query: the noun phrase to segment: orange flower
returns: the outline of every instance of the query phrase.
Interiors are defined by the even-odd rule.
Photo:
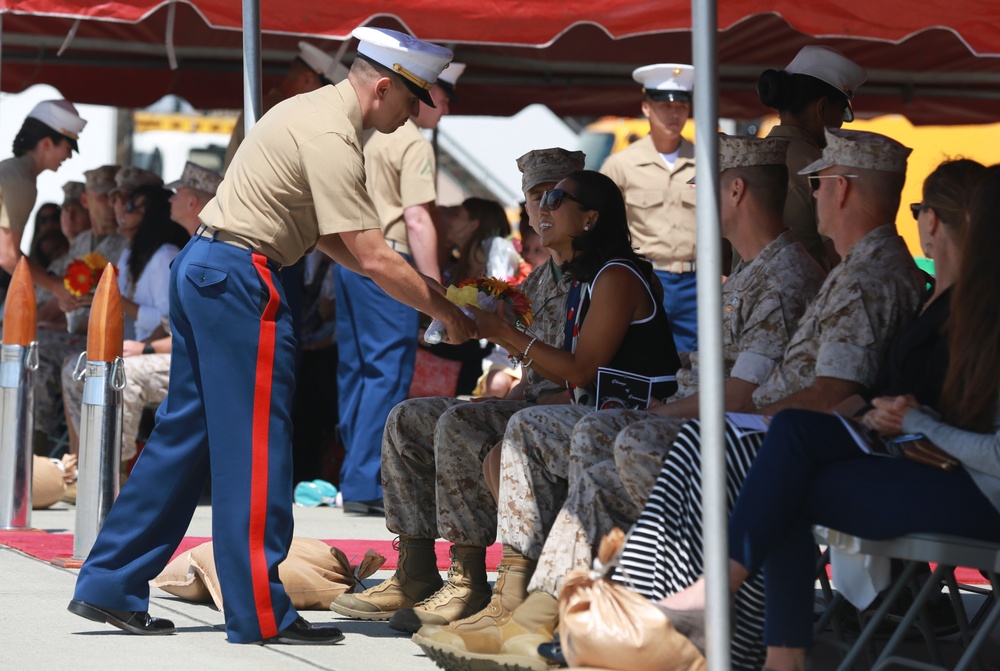
[[[105,257],[97,251],[85,255],[81,258],[74,259],[67,269],[64,279],[64,285],[74,297],[81,297],[94,291],[104,269],[109,263]],[[112,265],[113,270],[117,276],[118,269]]]
[[[74,297],[81,297],[91,292],[96,285],[93,275],[94,271],[86,262],[80,259],[76,259],[69,265],[64,278],[64,285]]]

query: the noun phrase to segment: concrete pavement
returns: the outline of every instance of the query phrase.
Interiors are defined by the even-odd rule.
[[[157,589],[151,591],[150,614],[173,619],[179,633],[164,637],[143,637],[128,635],[112,627],[87,621],[68,612],[66,607],[72,595],[77,571],[58,568],[0,545],[0,670],[7,671],[151,671],[247,671],[256,669],[354,671],[429,671],[437,668],[407,636],[393,631],[383,622],[350,621],[328,611],[307,611],[302,614],[313,622],[337,622],[347,638],[336,646],[277,646],[231,645],[226,640],[222,614],[210,606],[185,602]],[[347,515],[340,509],[321,508],[295,508],[295,535],[310,538],[392,540],[382,518]],[[60,503],[52,509],[32,512],[32,526],[52,532],[72,532],[75,522],[75,508]],[[818,640],[810,655],[810,671],[833,671],[841,656],[830,644]],[[211,536],[211,507],[199,505],[188,531],[191,536]],[[1000,671],[1000,631],[996,631],[981,658]],[[962,645],[951,640],[941,646],[946,659],[958,659]],[[371,585],[391,574],[382,570],[366,582]],[[913,641],[906,648],[919,651],[922,645]],[[977,605],[979,598],[969,600],[970,608]]]

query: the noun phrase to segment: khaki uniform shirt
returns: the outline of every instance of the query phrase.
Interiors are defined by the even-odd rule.
[[[207,225],[240,238],[262,254],[282,265],[291,265],[313,248],[321,235],[379,228],[379,223],[375,208],[365,188],[365,173],[362,150],[362,117],[359,99],[349,81],[345,80],[336,86],[325,86],[315,91],[288,99],[277,105],[256,124],[239,150],[216,195],[203,209],[199,218]]]
[[[435,172],[435,159],[433,147],[411,119],[401,128],[390,135],[376,132],[365,144],[364,149],[367,188],[376,207],[385,239],[400,253],[410,253],[404,211],[409,207],[436,201]]]
[[[795,239],[791,232],[786,231],[770,243],[750,262],[742,261],[723,285],[722,302],[724,308],[723,326],[724,373],[727,378],[735,377],[760,386],[780,362],[786,347],[808,305],[823,283],[826,274]],[[698,352],[691,352],[689,365],[677,372],[678,391],[673,398],[678,400],[698,392]]]
[[[655,149],[651,136],[647,135],[622,151],[611,155],[601,168],[601,172],[611,178],[622,190],[626,204],[628,219],[634,245],[658,270],[667,270],[669,262],[694,260],[696,255],[696,241],[695,188],[686,183],[695,175],[694,146],[682,138],[673,172],[669,170],[661,155]]]
[[[817,220],[815,210],[815,201],[806,175],[799,175],[797,172],[822,157],[822,150],[813,138],[799,128],[790,126],[776,125],[769,132],[768,137],[789,140],[786,156],[786,163],[788,170],[788,192],[784,212],[784,222],[811,255],[825,268],[830,264],[825,263],[826,251],[823,240],[817,230]]]
[[[832,377],[868,386],[873,383],[890,342],[898,330],[914,313],[925,283],[925,276],[917,268],[902,238],[897,234],[893,223],[875,229],[860,240],[831,272],[803,317],[786,350],[783,362],[753,394],[754,403],[760,408],[812,386],[817,377]]]
[[[245,117],[243,111],[239,115],[231,135],[230,141],[225,154],[223,166],[223,172],[227,171],[231,164],[237,150],[245,138]],[[276,88],[268,92],[264,97],[261,104],[262,109],[261,116],[284,99],[283,94]]]
[[[34,160],[29,154],[20,157],[8,159],[0,163],[0,228],[5,228],[23,234],[37,197],[36,176]]]
[[[534,269],[519,288],[530,298],[534,321],[528,329],[527,333],[545,343],[554,347],[561,348],[564,342],[566,315],[566,299],[570,284],[565,275],[557,282],[555,278],[556,269],[550,258],[546,263]],[[524,396],[526,400],[533,401],[542,396],[565,390],[563,386],[550,381],[540,375],[529,367],[524,370]]]

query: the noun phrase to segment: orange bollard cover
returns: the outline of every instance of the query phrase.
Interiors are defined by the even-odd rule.
[[[3,345],[18,345],[27,347],[36,337],[36,301],[33,282],[26,259],[22,256],[15,269],[8,290],[4,317],[2,341]]]
[[[121,298],[114,269],[110,263],[104,269],[92,302],[88,327],[87,360],[110,362],[123,354],[123,312]]]

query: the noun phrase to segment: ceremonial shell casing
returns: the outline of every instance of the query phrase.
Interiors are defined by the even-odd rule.
[[[26,261],[22,256],[16,267],[8,290],[0,356],[0,529],[30,529],[33,454],[32,450],[34,393],[34,374],[38,364],[36,334],[36,313],[34,287]]]

